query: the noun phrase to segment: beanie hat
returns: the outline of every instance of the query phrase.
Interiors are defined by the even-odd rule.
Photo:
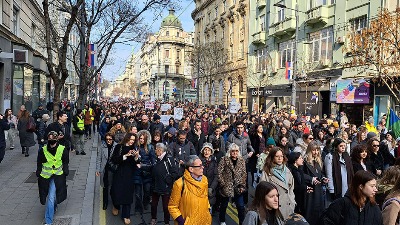
[[[154,114],[153,119],[154,121],[162,119],[161,118],[158,114]]]
[[[173,127],[169,128],[169,130],[167,132],[174,136],[176,133],[176,128]]]
[[[215,121],[217,124],[221,124],[221,119],[220,118],[216,118]]]
[[[214,151],[213,147],[211,143],[205,142],[203,145],[203,146],[200,152],[201,152],[202,155],[205,148],[209,148],[211,151],[211,155],[212,153],[213,155]]]
[[[290,121],[285,119],[283,122],[284,127],[288,129],[289,129],[291,124]]]
[[[377,136],[378,135],[374,132],[368,132],[367,136],[367,140],[368,140]]]
[[[276,146],[276,142],[275,141],[272,137],[269,137],[267,140],[266,144],[267,146],[271,145]]]
[[[338,121],[334,121],[332,124],[335,128],[339,128],[339,124]]]
[[[294,213],[290,215],[289,216],[286,220],[285,223],[285,225],[309,225],[309,224],[305,219],[304,217],[299,214]]]

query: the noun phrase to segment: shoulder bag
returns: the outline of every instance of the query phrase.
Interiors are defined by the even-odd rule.
[[[115,149],[115,147],[110,154],[111,156],[109,161],[107,162],[109,166],[109,170],[113,173],[116,173],[117,169],[118,171],[119,164],[114,163],[111,159],[114,153]],[[121,155],[122,153],[122,147],[120,144],[120,147],[118,151],[118,155]]]

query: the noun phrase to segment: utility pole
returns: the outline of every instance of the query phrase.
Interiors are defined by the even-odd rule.
[[[197,77],[196,81],[195,85],[196,83],[197,99],[197,107],[199,104],[199,85],[200,69],[200,53],[199,49],[200,41],[198,41],[198,45],[197,58]]]
[[[84,74],[85,76],[85,57],[87,49],[86,48],[85,34],[86,30],[85,23],[86,23],[85,18],[85,2],[84,0],[81,6],[81,10],[80,19],[81,23],[80,28],[80,77],[79,81],[80,85],[80,90],[81,90],[88,87],[82,87],[82,85],[86,84]],[[83,108],[83,104],[86,103],[87,94],[84,95],[83,100],[81,107],[80,105],[79,107]]]
[[[298,43],[298,39],[299,35],[298,36],[299,13],[298,4],[297,0],[296,0],[295,7],[296,26],[295,35],[295,44],[294,49],[295,47],[296,51],[295,59],[292,66],[293,66],[293,70],[292,85],[291,101],[291,105],[296,109],[296,91],[297,93],[296,87],[297,83],[296,85],[297,61],[297,55],[298,51],[297,47]]]
[[[164,102],[167,102],[167,78],[169,67],[169,65],[165,65],[165,75],[164,90]]]

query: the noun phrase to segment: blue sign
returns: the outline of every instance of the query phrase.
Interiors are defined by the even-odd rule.
[[[139,95],[142,95],[144,93],[141,91],[140,90]]]
[[[173,92],[176,92],[177,90],[175,86],[173,89]]]

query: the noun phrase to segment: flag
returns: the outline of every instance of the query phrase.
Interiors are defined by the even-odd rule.
[[[394,139],[395,138],[400,137],[400,119],[395,113],[393,110],[394,109],[390,109],[389,115],[388,115],[386,123],[386,126],[389,131],[392,131],[395,135]]]
[[[192,88],[197,88],[197,79],[195,78],[193,78],[191,84]]]
[[[292,79],[292,62],[286,62],[286,74],[285,78],[289,80]]]
[[[96,44],[89,44],[88,49],[88,66],[91,67],[96,67],[97,65],[97,55],[96,50],[97,52],[97,48]]]

